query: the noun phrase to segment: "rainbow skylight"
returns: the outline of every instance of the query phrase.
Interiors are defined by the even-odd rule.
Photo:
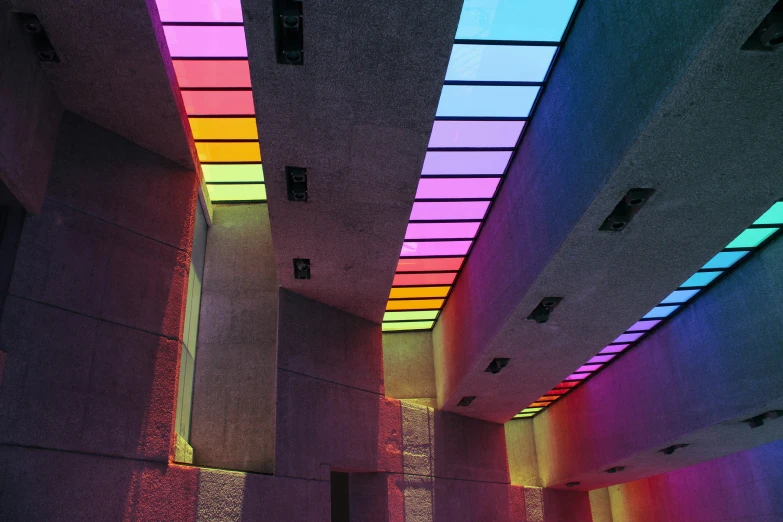
[[[494,199],[547,79],[577,5],[577,0],[465,0],[455,38],[420,180],[383,321],[383,331],[427,330],[432,328],[474,243]]]
[[[210,197],[213,202],[259,202],[267,200],[252,92],[241,6],[240,0],[156,0],[165,35]]]
[[[611,343],[571,374],[566,379],[513,418],[531,418],[618,358],[633,345],[641,341],[655,329],[693,301],[696,296],[702,294],[760,249],[780,234],[783,227],[783,201],[779,201],[732,241],[693,275]]]

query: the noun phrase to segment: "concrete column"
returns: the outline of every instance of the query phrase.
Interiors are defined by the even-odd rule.
[[[419,400],[423,399],[432,406],[436,406],[436,394],[434,370],[432,338],[431,332],[416,332],[383,334],[383,356],[385,391],[386,396],[399,399],[410,399]]]

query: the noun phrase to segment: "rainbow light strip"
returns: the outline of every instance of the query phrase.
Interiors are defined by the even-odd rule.
[[[465,0],[462,11],[415,199],[383,321],[383,332],[432,329],[449,295],[489,211],[541,93],[575,12],[579,0]]]
[[[783,225],[783,201],[779,201],[709,261],[704,266],[616,339],[551,390],[513,418],[531,418],[584,382],[591,376],[608,366],[630,348],[640,342],[652,332],[692,302],[696,296],[701,295],[775,238],[780,235]]]
[[[251,85],[247,51],[240,0],[156,0],[176,75],[210,197],[213,202],[266,202],[266,192]]]

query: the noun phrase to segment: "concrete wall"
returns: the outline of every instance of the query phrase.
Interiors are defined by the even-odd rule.
[[[383,357],[385,388],[386,396],[401,399],[436,399],[432,338],[431,331],[387,334],[383,334]]]
[[[271,473],[274,469],[277,304],[277,284],[267,205],[250,205],[215,205],[213,226],[208,234],[202,292],[192,411],[190,445],[194,448],[194,463],[201,465],[237,470]]]

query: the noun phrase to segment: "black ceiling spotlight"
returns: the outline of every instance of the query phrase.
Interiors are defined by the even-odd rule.
[[[29,36],[40,61],[47,62],[53,62],[58,63],[60,60],[52,45],[44,28],[37,16],[31,13],[16,13],[16,17],[20,22]]]
[[[274,0],[274,24],[276,39],[276,55],[278,64],[303,65],[303,4],[301,0]]]
[[[285,166],[287,192],[289,201],[306,202],[308,198],[307,185],[307,169],[299,167]]]
[[[310,260],[302,258],[294,258],[293,262],[294,268],[294,275],[295,279],[310,279]]]
[[[655,191],[654,189],[635,188],[628,191],[601,225],[599,230],[606,231],[613,231],[618,232],[623,230],[649,199]]]
[[[687,447],[690,445],[688,444],[676,444],[658,451],[665,455],[669,455],[673,454],[676,450]]]
[[[610,468],[606,470],[605,471],[605,472],[610,473],[615,473],[623,471],[623,470],[627,468],[624,466],[618,466]]]
[[[496,358],[492,360],[492,361],[486,369],[485,371],[490,373],[495,374],[499,373],[504,367],[506,367],[510,359],[508,358]]]
[[[570,487],[568,488],[579,486],[580,484],[580,482],[576,482],[570,482],[566,483],[566,487]]]
[[[527,317],[528,320],[534,320],[538,323],[544,323],[548,321],[551,311],[562,301],[563,297],[545,297]]]
[[[464,396],[457,404],[457,406],[465,407],[468,406],[475,400],[476,396]]]
[[[767,419],[773,420],[778,418],[783,417],[783,410],[772,410],[767,412],[766,412],[745,420],[741,421],[749,425],[752,429],[760,427],[764,424],[764,420]]]
[[[783,0],[780,0],[775,4],[770,12],[741,47],[742,50],[765,51],[774,51],[779,49],[783,49]]]

